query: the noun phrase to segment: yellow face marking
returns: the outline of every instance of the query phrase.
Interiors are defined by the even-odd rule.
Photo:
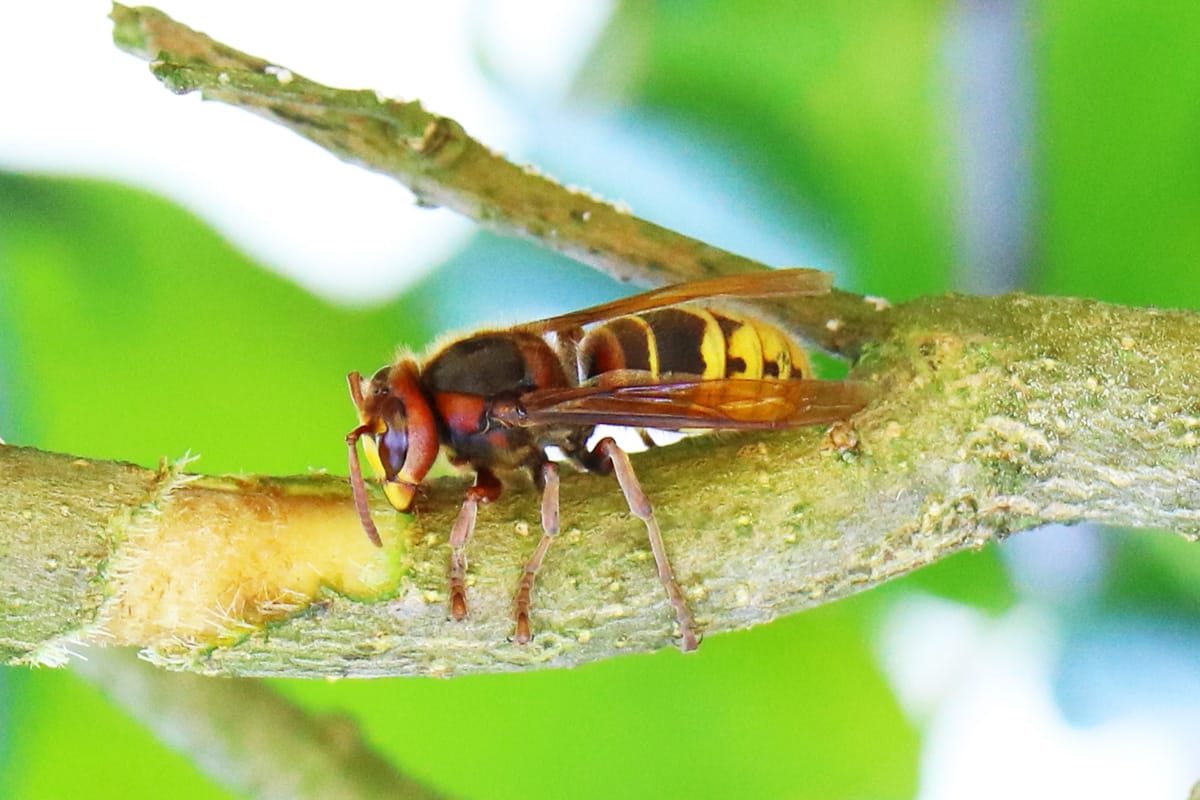
[[[387,477],[379,455],[378,448],[374,439],[370,435],[364,436],[360,439],[365,457],[372,472],[376,477],[382,480]]]
[[[402,512],[406,512],[411,509],[414,493],[414,489],[411,484],[392,481],[384,481],[383,486],[386,497],[393,507]]]
[[[360,439],[365,457],[372,472],[380,481],[383,487],[385,495],[392,506],[401,512],[410,510],[414,494],[414,490],[410,483],[416,483],[403,473],[396,476],[396,480],[389,480],[379,455],[378,447],[374,439],[368,436],[364,436]]]

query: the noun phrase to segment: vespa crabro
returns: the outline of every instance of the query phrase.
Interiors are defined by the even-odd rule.
[[[677,616],[682,650],[694,650],[699,640],[686,600],[673,574],[656,518],[625,451],[608,437],[587,445],[597,424],[672,430],[757,430],[787,428],[843,420],[867,403],[868,387],[858,382],[814,380],[805,351],[781,328],[755,316],[718,307],[720,301],[828,293],[832,276],[815,270],[787,269],[724,277],[671,286],[532,323],[471,334],[439,349],[421,363],[407,353],[366,379],[351,371],[347,382],[361,423],[346,436],[354,499],[365,532],[374,544],[382,546],[370,512],[356,445],[359,441],[392,506],[406,512],[440,449],[446,448],[452,464],[473,468],[475,475],[450,533],[449,604],[453,619],[466,617],[465,549],[475,526],[478,505],[496,499],[503,489],[497,473],[527,469],[541,494],[542,535],[519,580],[514,599],[515,640],[523,644],[531,639],[529,615],[534,579],[559,528],[558,466],[545,453],[553,445],[579,469],[615,476],[632,513],[644,522],[661,581]]]

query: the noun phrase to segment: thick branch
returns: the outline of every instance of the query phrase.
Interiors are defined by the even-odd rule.
[[[1200,534],[1200,314],[1131,309],[1082,300],[1016,296],[996,298],[946,297],[918,301],[885,311],[894,333],[867,349],[855,376],[878,383],[880,397],[853,419],[853,429],[694,440],[640,456],[635,464],[657,509],[680,581],[706,634],[754,625],[877,584],[953,552],[1044,523],[1087,520]],[[0,447],[0,530],[5,538],[0,608],[9,658],[54,661],[72,644],[99,642],[140,646],[156,662],[205,672],[247,675],[342,675],[453,674],[574,665],[620,653],[657,649],[672,641],[672,613],[657,581],[640,522],[630,517],[611,478],[568,475],[562,485],[564,530],[538,580],[532,645],[510,644],[509,600],[539,526],[535,494],[517,488],[483,511],[471,549],[472,613],[465,623],[450,623],[445,605],[446,538],[465,484],[454,478],[433,482],[413,517],[376,504],[386,548],[372,549],[361,532],[343,479],[320,476],[287,479],[197,478]]]

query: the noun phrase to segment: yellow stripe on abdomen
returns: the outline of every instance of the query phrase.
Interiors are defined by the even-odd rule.
[[[650,327],[657,359],[656,376],[674,375],[692,375],[708,378],[723,377],[725,369],[725,340],[716,319],[707,310],[700,308],[669,308],[640,315]]]
[[[803,378],[812,374],[807,356],[802,348],[788,335],[777,327],[763,320],[723,310],[714,313],[724,334],[728,354],[727,359],[726,378],[776,379]]]
[[[811,376],[811,368],[806,354],[790,337],[773,325],[762,321],[753,321],[762,343],[763,357],[763,377],[782,379],[803,378]]]
[[[803,378],[811,376],[811,368],[806,353],[788,334],[766,321],[738,313],[690,306],[664,309],[613,319],[589,332],[580,343],[580,358],[584,381],[613,370],[640,370],[657,378],[675,375],[693,375],[708,380],[728,378],[749,380]]]
[[[723,334],[726,350],[726,364],[724,378],[759,379],[763,377],[763,353],[762,342],[754,320],[740,315],[723,311],[721,312],[710,312],[716,319]]]

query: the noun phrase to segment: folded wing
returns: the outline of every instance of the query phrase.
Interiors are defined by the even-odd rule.
[[[514,426],[557,425],[613,425],[662,429],[765,430],[828,423],[847,418],[867,404],[873,395],[872,385],[854,381],[791,380],[781,381],[737,379],[700,380],[695,379],[645,384],[606,384],[534,391],[521,396],[518,402],[497,404],[492,415],[499,424]]]

